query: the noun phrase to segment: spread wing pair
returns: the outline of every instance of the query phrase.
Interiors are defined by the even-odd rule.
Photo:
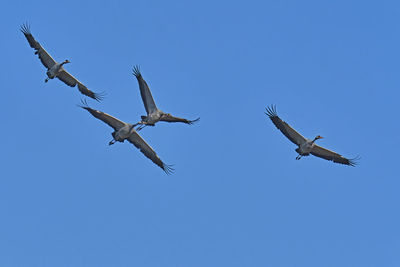
[[[133,74],[137,79],[139,85],[140,93],[143,102],[146,110],[147,116],[142,116],[142,120],[148,118],[156,113],[160,113],[160,117],[153,122],[155,123],[159,121],[172,122],[179,122],[191,125],[192,124],[200,120],[200,117],[194,120],[190,120],[173,116],[171,114],[165,113],[158,109],[156,105],[153,97],[149,87],[147,83],[143,78],[141,74],[139,66],[135,66],[133,69]]]
[[[29,44],[35,51],[43,65],[50,71],[53,68],[58,64],[48,53],[40,44],[40,43],[36,41],[31,33],[30,28],[28,24],[23,24],[20,29],[26,38]],[[83,84],[73,76],[62,68],[62,65],[70,62],[67,60],[61,63],[61,68],[59,72],[54,76],[58,78],[62,81],[69,86],[73,87],[78,86],[78,90],[83,94],[96,100],[99,101],[103,99],[103,94],[95,93],[89,89]]]
[[[158,156],[151,146],[147,144],[147,142],[135,131],[132,126],[130,134],[126,139],[142,152],[142,153],[154,163],[161,168],[168,174],[172,173],[174,169],[170,165],[166,165]],[[107,124],[114,129],[115,132],[117,132],[129,124],[123,122],[112,116],[103,112],[93,109],[88,106],[86,102],[83,102],[83,104],[79,106],[86,110],[96,118],[102,121]],[[120,141],[123,142],[124,140]]]
[[[271,106],[266,108],[266,113],[274,124],[288,139],[299,147],[305,143],[311,141],[306,138],[300,134],[287,123],[278,117],[275,106]],[[360,158],[358,157],[351,159],[346,158],[339,154],[322,147],[314,144],[310,152],[313,155],[327,160],[346,165],[355,166],[357,160]]]

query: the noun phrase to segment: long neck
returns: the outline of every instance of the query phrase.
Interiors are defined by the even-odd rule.
[[[312,143],[313,145],[313,143],[320,138],[316,137],[312,140],[311,144]]]
[[[60,66],[62,66],[67,63],[69,62],[65,61],[61,63]]]

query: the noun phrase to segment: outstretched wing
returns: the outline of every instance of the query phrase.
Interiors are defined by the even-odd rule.
[[[171,116],[173,115],[165,115],[160,118],[160,121],[173,122],[180,122],[185,123],[190,125],[195,123],[201,119],[199,118],[198,118],[194,120],[190,120],[182,118]]]
[[[310,153],[315,156],[338,163],[347,165],[354,166],[357,164],[358,157],[352,159],[348,159],[335,152],[329,150],[324,148],[317,145],[314,145]]]
[[[83,94],[94,99],[98,101],[100,101],[103,99],[103,95],[98,93],[95,93],[87,88],[87,87],[80,82],[74,77],[71,74],[64,70],[62,70],[57,74],[57,78],[58,78],[66,84],[72,87],[75,87],[77,83],[79,91]]]
[[[266,110],[265,114],[268,115],[271,120],[274,124],[288,139],[294,143],[294,144],[299,145],[305,142],[306,138],[304,137],[295,130],[288,124],[284,121],[281,120],[278,116],[276,112],[276,107],[274,106],[270,106],[272,107],[267,107]]]
[[[135,66],[133,69],[133,73],[137,79],[139,84],[140,92],[147,114],[149,114],[156,111],[157,107],[152,96],[150,89],[147,84],[145,80],[143,78],[140,72],[139,66]]]
[[[174,173],[173,172],[173,168],[169,165],[164,164],[162,161],[151,147],[151,146],[147,144],[145,140],[133,129],[132,130],[132,134],[126,139],[131,143],[137,148],[148,158],[161,168],[168,174]]]
[[[31,33],[30,28],[28,24],[23,24],[20,29],[21,31],[25,36],[27,40],[31,47],[35,49],[35,54],[38,54],[39,58],[44,66],[48,69],[52,68],[56,63],[56,62],[47,52],[40,44],[40,43],[36,41]]]
[[[87,105],[86,101],[82,101],[82,105],[77,105],[80,107],[86,110],[91,113],[94,117],[104,122],[114,129],[115,130],[117,130],[121,128],[125,125],[125,123],[115,118],[110,115],[97,110],[95,110],[91,108]]]

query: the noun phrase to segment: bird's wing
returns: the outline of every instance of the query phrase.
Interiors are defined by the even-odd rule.
[[[31,27],[27,24],[23,24],[20,28],[20,30],[25,36],[27,40],[31,47],[32,48],[36,49],[34,50],[39,50],[41,47],[39,43],[39,42],[36,41],[31,33],[30,28]]]
[[[162,116],[160,119],[160,121],[173,122],[180,122],[185,123],[190,125],[195,123],[201,119],[199,118],[198,118],[194,120],[190,120],[182,118],[171,116],[173,115],[168,115],[170,116]]]
[[[125,123],[115,118],[110,115],[97,110],[95,110],[91,108],[87,105],[86,101],[82,101],[82,105],[78,105],[82,108],[86,110],[91,113],[94,117],[104,122],[114,129],[115,130],[117,130],[121,128],[125,125]]]
[[[139,66],[135,66],[133,69],[133,73],[137,79],[139,84],[140,92],[147,114],[154,113],[157,109],[157,107],[152,96],[150,89],[146,82],[143,78],[140,72]]]
[[[335,152],[329,150],[324,148],[317,145],[314,145],[310,153],[315,156],[338,163],[347,165],[354,166],[358,163],[356,162],[358,158],[348,159]]]
[[[29,43],[31,47],[35,49],[35,54],[38,54],[39,58],[44,66],[48,69],[52,68],[56,63],[56,62],[47,52],[40,44],[40,43],[36,41],[31,33],[30,28],[28,24],[23,24],[20,29],[21,31],[25,36]]]
[[[265,112],[266,116],[267,114],[271,120],[274,124],[288,139],[294,143],[294,144],[299,145],[305,142],[307,139],[300,134],[284,121],[281,120],[277,115],[275,106],[271,106],[266,108],[267,112]]]
[[[69,86],[73,87],[77,86],[76,85],[79,81],[69,73],[66,71],[65,70],[61,70],[57,75],[57,79],[58,78],[62,81]]]
[[[147,144],[145,140],[133,129],[132,130],[132,134],[126,139],[142,152],[145,156],[151,160],[157,165],[164,170],[167,174],[171,174],[172,173],[174,169],[170,166],[163,163],[151,146]]]
[[[64,70],[62,70],[57,74],[57,78],[58,78],[66,84],[72,87],[75,87],[77,83],[78,84],[78,88],[81,93],[98,101],[102,100],[103,98],[102,94],[96,93],[95,93],[87,88],[87,87],[80,82],[74,77],[71,74]]]

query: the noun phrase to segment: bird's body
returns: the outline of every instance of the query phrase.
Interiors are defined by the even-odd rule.
[[[266,108],[267,112],[266,113],[277,128],[291,141],[298,146],[295,150],[298,154],[295,160],[299,160],[303,156],[308,156],[311,154],[315,156],[323,158],[334,162],[352,166],[355,166],[357,158],[353,159],[348,159],[335,152],[329,150],[319,146],[315,144],[315,141],[324,138],[319,135],[312,140],[304,137],[295,130],[288,124],[280,119],[277,114],[274,106]]]
[[[149,87],[146,82],[143,78],[138,67],[136,65],[133,69],[133,75],[137,78],[139,85],[140,92],[146,111],[147,115],[141,116],[141,121],[138,123],[142,125],[136,129],[139,130],[146,126],[155,126],[156,123],[160,121],[173,122],[181,122],[189,125],[197,122],[200,118],[193,120],[188,120],[183,118],[175,117],[170,114],[166,113],[161,110],[157,108]]]
[[[297,146],[299,147],[294,150],[299,154],[296,158],[298,160],[303,156],[309,156],[310,154],[313,150],[316,145],[315,146],[315,141],[319,139],[321,139],[324,137],[319,136],[319,135],[312,140],[311,140],[307,138],[304,139],[306,140]]]
[[[65,71],[63,67],[64,63],[65,64],[70,62],[67,60],[61,63],[58,63],[54,64],[51,68],[47,70],[46,75],[47,73],[48,78],[45,79],[45,82],[48,82],[48,79],[54,79],[59,74],[63,71]]]
[[[300,145],[295,151],[299,153],[299,154],[303,156],[307,156],[309,155],[311,151],[314,146],[314,144],[311,139],[307,139],[307,142],[300,144]]]
[[[155,110],[147,115],[148,116],[141,116],[142,122],[147,125],[150,126],[155,126],[156,123],[161,120],[162,117],[165,116],[165,113],[162,111],[158,109]]]
[[[35,51],[34,53],[38,56],[42,63],[47,69],[46,73],[48,78],[44,79],[47,83],[49,79],[53,79],[57,77],[59,79],[66,84],[71,87],[75,87],[77,85],[78,89],[81,93],[98,101],[102,100],[103,96],[90,90],[83,84],[63,68],[63,64],[64,65],[71,62],[68,60],[66,60],[61,63],[56,62],[47,52],[40,44],[40,43],[36,41],[31,33],[28,25],[25,24],[21,26],[21,31],[24,35],[30,45]]]
[[[127,123],[124,126],[117,130],[116,130],[112,133],[113,139],[114,141],[123,142],[133,133],[134,129],[134,125]]]
[[[109,146],[113,144],[117,141],[118,142],[123,142],[127,140],[131,143],[137,148],[148,158],[161,168],[168,174],[172,173],[173,169],[168,165],[164,164],[153,149],[146,142],[135,130],[134,127],[138,124],[132,124],[126,123],[115,118],[110,115],[100,111],[92,109],[88,106],[86,102],[83,102],[83,105],[79,106],[86,110],[90,113],[96,118],[104,122],[114,129],[114,131],[112,134],[113,140],[109,142]]]

